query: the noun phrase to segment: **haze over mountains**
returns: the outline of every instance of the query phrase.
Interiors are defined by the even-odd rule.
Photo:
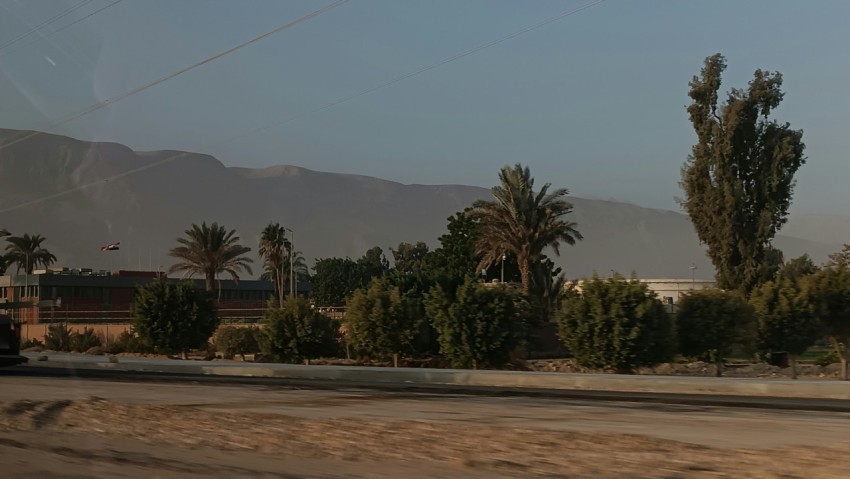
[[[239,232],[244,244],[256,250],[261,229],[272,220],[295,229],[295,244],[312,266],[314,258],[337,256],[359,257],[368,247],[381,246],[387,253],[400,242],[424,241],[434,249],[445,230],[447,217],[481,199],[490,197],[489,189],[459,185],[407,185],[365,176],[318,172],[295,166],[280,166],[263,169],[226,167],[210,155],[170,151],[136,152],[120,144],[87,142],[45,133],[7,147],[1,146],[26,132],[0,129],[0,226],[16,234],[37,233],[47,237],[44,245],[58,257],[58,265],[99,269],[167,267],[172,263],[166,253],[192,223],[216,221]],[[696,278],[709,278],[714,274],[687,216],[678,212],[645,208],[626,203],[571,197],[575,207],[573,219],[586,239],[574,247],[563,247],[561,258],[556,260],[572,278],[598,273],[636,271],[640,277],[691,277],[690,264],[697,264]],[[775,244],[790,258],[807,252],[819,263],[850,239],[850,218],[841,216],[805,215],[793,217]],[[114,241],[121,241],[120,251],[102,253],[99,246]],[[487,172],[495,183],[498,171]],[[294,162],[298,159],[282,157],[281,161]],[[539,187],[547,178],[537,177]]]

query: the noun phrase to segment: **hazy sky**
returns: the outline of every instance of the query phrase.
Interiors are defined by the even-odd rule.
[[[493,185],[500,166],[518,161],[530,166],[538,182],[548,181],[581,196],[621,199],[650,207],[673,208],[680,168],[695,138],[686,115],[688,81],[698,72],[705,57],[719,51],[728,57],[726,87],[744,87],[756,68],[782,71],[787,98],[775,115],[805,131],[808,161],[799,174],[795,211],[843,213],[850,197],[850,96],[846,93],[850,80],[850,1],[607,1],[514,38],[317,113],[309,112],[589,3],[585,1],[352,0],[321,15],[298,24],[243,49],[49,131],[82,138],[121,142],[137,149],[182,149],[212,153],[227,165],[261,167],[286,163],[323,171],[366,174],[407,183]],[[233,0],[122,0],[43,0],[0,0],[0,128],[44,129],[95,104],[169,74],[318,9],[333,1]],[[57,33],[50,33],[107,6],[101,11]],[[289,120],[252,136],[244,133]]]

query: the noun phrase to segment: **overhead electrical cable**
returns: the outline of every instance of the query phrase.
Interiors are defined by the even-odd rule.
[[[6,56],[21,50],[29,46],[42,41],[70,27],[83,21],[123,1],[124,0],[116,0],[72,22],[66,24],[61,27],[50,32],[32,41],[11,50],[4,51],[0,51],[0,57]]]
[[[48,19],[26,31],[0,44],[0,50],[5,48],[36,32],[42,28],[61,19],[88,4],[94,0],[83,0],[83,1]]]
[[[576,8],[565,11],[547,19],[516,31],[494,40],[456,54],[434,63],[427,65],[374,86],[349,95],[344,96],[307,112],[291,117],[286,120],[245,132],[211,144],[206,148],[213,148],[290,122],[308,115],[324,111],[335,106],[368,94],[426,72],[535,30],[604,2],[606,0],[595,0]],[[12,206],[0,209],[0,214],[16,210],[55,199],[95,186],[99,185],[153,168],[180,158],[191,153],[181,152],[168,157],[107,177],[49,195]],[[324,8],[332,8],[343,2],[339,1]],[[0,151],[8,145],[0,145]]]
[[[274,34],[320,15],[347,2],[349,0],[337,0],[336,2],[287,23],[228,49],[155,80],[131,89],[117,95],[96,103],[80,111],[71,114],[51,123],[37,131],[32,131],[8,142],[0,144],[0,150],[4,149],[37,136],[49,130],[62,125],[98,110],[156,86],[181,75],[239,50],[264,39]]]

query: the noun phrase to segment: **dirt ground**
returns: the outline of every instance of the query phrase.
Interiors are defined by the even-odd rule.
[[[787,447],[736,447],[700,444],[654,437],[644,425],[645,434],[591,433],[550,429],[522,419],[530,427],[514,427],[494,421],[451,420],[438,418],[415,420],[388,417],[373,409],[381,403],[369,404],[365,414],[320,415],[333,404],[292,390],[293,402],[313,401],[314,416],[298,415],[297,408],[262,403],[268,398],[260,391],[220,390],[221,396],[240,395],[238,400],[219,407],[207,387],[164,385],[179,402],[150,404],[143,396],[162,394],[150,386],[124,384],[124,399],[108,400],[101,397],[81,397],[79,388],[72,394],[53,389],[32,389],[33,396],[47,399],[18,399],[24,392],[0,394],[0,463],[5,477],[20,473],[26,477],[65,478],[88,477],[283,477],[287,478],[388,477],[511,477],[596,478],[635,477],[667,479],[735,477],[762,478],[845,478],[850,467],[850,434],[846,442],[827,440],[813,445],[811,438],[789,438]],[[509,402],[498,406],[501,411],[542,406],[544,415],[556,404]],[[448,399],[476,412],[497,399],[480,406],[461,397]],[[106,393],[111,387],[86,382],[78,386]],[[410,402],[407,417],[428,417],[416,409],[418,402]],[[716,418],[744,413],[726,410],[713,413]],[[669,420],[685,419],[688,412],[675,412]],[[804,420],[804,413],[784,421]],[[140,398],[130,396],[136,387]],[[698,420],[711,422],[711,415]],[[821,417],[819,424],[831,425]]]

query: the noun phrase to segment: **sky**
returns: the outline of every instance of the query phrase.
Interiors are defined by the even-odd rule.
[[[138,150],[175,149],[211,153],[228,166],[261,167],[289,164],[320,171],[363,174],[406,183],[493,186],[501,166],[518,162],[529,166],[538,183],[549,182],[578,196],[621,200],[653,208],[676,209],[680,169],[696,139],[686,114],[688,83],[707,57],[720,51],[728,60],[723,89],[746,86],[756,68],[782,72],[786,97],[774,117],[804,131],[807,163],[799,172],[793,212],[844,213],[849,200],[850,105],[849,3],[843,0],[802,2],[775,0],[745,1],[607,0],[505,40],[510,35],[583,6],[593,1],[429,0],[351,0],[222,57],[84,115],[78,114],[334,3],[297,0],[0,0],[0,127],[43,130],[89,140],[120,142]]]

